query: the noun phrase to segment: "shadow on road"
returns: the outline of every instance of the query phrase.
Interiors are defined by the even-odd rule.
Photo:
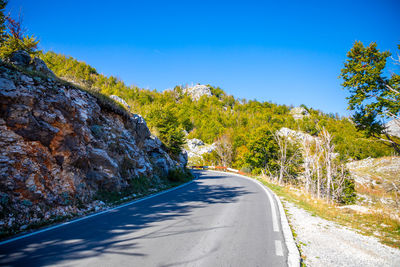
[[[200,224],[196,226],[196,210],[215,204],[236,202],[241,195],[252,193],[245,188],[232,186],[220,183],[216,180],[224,177],[199,174],[201,176],[191,184],[171,192],[148,200],[79,222],[0,246],[0,265],[25,266],[52,265],[90,257],[96,257],[106,254],[114,254],[127,255],[135,257],[144,257],[151,256],[140,252],[141,246],[141,240],[181,234],[198,231],[208,231],[213,229],[203,228]],[[162,226],[150,228],[160,221],[165,221]],[[188,230],[188,224],[192,226]],[[138,232],[142,235],[132,233]]]

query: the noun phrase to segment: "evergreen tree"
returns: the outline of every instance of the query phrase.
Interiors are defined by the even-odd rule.
[[[3,17],[5,20],[6,32],[2,31],[2,37],[0,51],[0,57],[6,59],[10,57],[14,52],[21,50],[26,52],[32,55],[37,55],[37,46],[39,42],[33,35],[29,36],[28,35],[24,36],[24,30],[22,26],[22,22],[21,16],[16,20],[9,16],[4,17],[3,13]]]
[[[5,0],[0,0],[0,44],[1,46],[6,37],[6,36],[5,13],[4,15],[6,4],[7,6],[7,1]]]
[[[343,80],[342,86],[350,92],[349,103],[349,109],[356,111],[353,120],[357,123],[357,128],[363,130],[368,136],[372,136],[387,142],[400,154],[400,142],[392,138],[385,130],[382,119],[392,119],[399,120],[400,116],[400,76],[397,74],[392,74],[390,78],[386,77],[384,73],[388,57],[392,54],[388,51],[380,52],[375,42],[366,47],[360,42],[356,42],[351,50],[347,54],[348,59],[344,65],[344,67],[341,71],[341,76]],[[385,134],[386,139],[382,138],[381,134]]]
[[[149,124],[153,127],[156,134],[166,147],[172,156],[177,156],[182,150],[185,143],[185,137],[182,128],[180,128],[177,122],[178,121],[171,109],[168,106],[163,108],[157,108],[151,111],[148,117],[149,119]]]

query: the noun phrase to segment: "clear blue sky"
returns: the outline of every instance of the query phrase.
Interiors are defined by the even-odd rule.
[[[395,51],[400,41],[400,0],[362,1],[250,1],[171,1],[113,1],[71,0],[65,1],[51,0],[9,0],[8,10],[15,14],[21,9],[28,32],[40,38],[40,48],[72,56],[88,63],[104,74],[117,76],[128,84],[134,84],[143,88],[162,90],[173,87],[178,84],[199,83],[219,86],[228,93],[237,97],[297,106],[302,104],[325,111],[347,115],[346,92],[341,88],[338,77],[347,53],[356,39],[368,44],[376,40],[380,49]]]

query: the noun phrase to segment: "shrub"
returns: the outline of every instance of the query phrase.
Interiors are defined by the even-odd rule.
[[[345,179],[344,181],[342,193],[340,197],[339,198],[339,202],[347,205],[350,204],[354,204],[356,200],[356,195],[354,181],[353,179]]]
[[[0,33],[4,36],[2,36],[2,40],[0,48],[0,58],[9,58],[14,52],[22,50],[34,56],[37,52],[37,46],[39,41],[33,36],[23,36],[24,30],[21,23],[21,17],[18,18],[18,20],[15,20],[9,16],[4,17],[7,35],[4,35],[4,30]],[[2,26],[4,29],[4,24]]]
[[[190,180],[193,176],[189,169],[185,169],[180,168],[177,168],[169,170],[167,177],[167,179],[171,181],[172,182],[184,182]]]
[[[3,58],[9,58],[14,52],[22,50],[25,51],[31,55],[35,55],[36,53],[37,46],[38,42],[35,37],[31,36],[26,36],[21,39],[19,39],[9,35],[4,41],[1,46],[0,49],[0,57]]]
[[[249,166],[245,166],[241,168],[241,171],[245,173],[251,173],[252,172],[252,168]]]

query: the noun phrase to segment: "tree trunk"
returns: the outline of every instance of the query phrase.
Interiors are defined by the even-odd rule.
[[[327,163],[327,167],[326,165],[327,171],[327,183],[326,181],[327,189],[327,199],[330,203],[331,195],[331,186],[332,176],[331,163],[330,156],[328,156]]]
[[[320,199],[320,172],[319,161],[317,164],[317,198]]]

